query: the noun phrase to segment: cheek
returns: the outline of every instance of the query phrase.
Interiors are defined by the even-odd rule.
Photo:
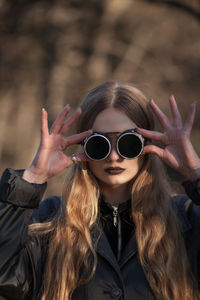
[[[134,173],[138,173],[142,167],[143,165],[143,161],[144,161],[142,157],[137,158],[132,160],[127,160],[126,163],[127,170],[130,172],[130,176],[133,173],[133,175],[135,175]]]
[[[88,166],[91,172],[95,175],[102,171],[102,167],[101,162],[91,161],[93,162],[88,162]]]

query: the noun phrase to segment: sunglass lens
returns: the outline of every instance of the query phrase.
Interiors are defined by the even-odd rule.
[[[102,136],[91,136],[88,140],[85,145],[85,151],[89,158],[93,159],[94,160],[100,160],[105,158],[108,154],[110,150],[110,146],[107,140]]]
[[[142,142],[138,136],[134,134],[125,134],[119,139],[118,144],[118,149],[120,153],[123,157],[131,159],[132,158],[136,157],[141,153],[143,145]]]

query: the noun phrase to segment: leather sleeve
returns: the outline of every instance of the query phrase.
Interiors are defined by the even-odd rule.
[[[36,286],[37,282],[40,278],[36,278],[36,270],[39,266],[37,261],[40,256],[41,247],[39,239],[28,237],[27,232],[30,221],[33,211],[33,209],[38,207],[46,187],[46,184],[41,185],[33,184],[27,182],[21,178],[23,171],[14,171],[10,169],[6,169],[2,177],[0,184],[0,296],[4,296],[6,300],[20,300],[25,299],[31,288],[33,291]]]
[[[178,219],[180,223],[180,228],[183,236],[188,257],[193,273],[197,281],[200,291],[200,206],[196,205],[188,196],[184,195],[174,195],[173,199],[176,205],[175,207],[175,211],[177,215]]]
[[[194,181],[190,181],[188,180],[184,182],[182,182],[186,192],[190,199],[187,200],[184,205],[184,209],[187,215],[187,220],[189,221],[190,227],[188,227],[188,231],[184,233],[185,240],[188,257],[194,274],[196,278],[198,283],[199,289],[200,291],[200,178],[198,178],[198,179]]]
[[[200,209],[199,205],[194,204],[192,201],[188,208],[187,212],[187,216],[189,221],[191,225],[191,230],[186,233],[185,236],[187,253],[190,261],[193,272],[196,278],[198,283],[199,289],[200,291]]]
[[[182,184],[184,187],[187,194],[196,205],[200,205],[200,178],[196,179],[198,180],[192,181],[188,180],[183,182]]]

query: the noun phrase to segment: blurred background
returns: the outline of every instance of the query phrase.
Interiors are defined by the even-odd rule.
[[[190,103],[197,100],[197,112],[192,137],[196,150],[200,155],[200,140],[199,136],[200,122],[200,0],[192,0],[79,0],[0,0],[0,168],[2,172],[5,167],[21,169],[26,167],[30,164],[38,145],[40,138],[40,124],[41,110],[44,106],[49,114],[49,126],[66,103],[70,103],[73,111],[79,104],[84,94],[90,89],[105,80],[114,79],[133,83],[143,91],[148,98],[153,98],[168,115],[170,115],[168,100],[171,94],[175,95],[183,117],[186,116]],[[47,194],[60,194],[63,185],[64,171],[60,176],[50,181]],[[179,181],[177,174],[170,173],[173,180]]]

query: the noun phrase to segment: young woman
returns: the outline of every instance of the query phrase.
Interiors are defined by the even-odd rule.
[[[35,299],[50,300],[109,300],[113,299],[126,300],[194,300],[199,299],[198,285],[200,277],[200,210],[196,204],[200,204],[200,160],[191,143],[190,136],[195,114],[195,104],[191,104],[186,121],[183,125],[174,97],[170,97],[170,104],[173,120],[172,124],[152,99],[148,102],[142,92],[130,85],[110,81],[97,86],[86,95],[77,111],[66,120],[67,115],[70,109],[68,104],[48,131],[47,111],[42,110],[41,141],[36,155],[30,167],[24,171],[7,169],[2,177],[0,195],[0,295],[7,300]],[[191,200],[186,196],[171,196],[169,186],[162,167],[161,159],[185,177],[184,187]],[[40,202],[49,179],[64,170],[68,168],[63,197],[51,197]],[[71,155],[64,154],[64,150],[73,144],[82,144],[80,153]],[[159,120],[163,127],[163,134],[154,130],[152,112]],[[77,134],[67,137],[66,135],[72,124],[77,121]],[[152,141],[159,142],[163,147],[153,145]]]

